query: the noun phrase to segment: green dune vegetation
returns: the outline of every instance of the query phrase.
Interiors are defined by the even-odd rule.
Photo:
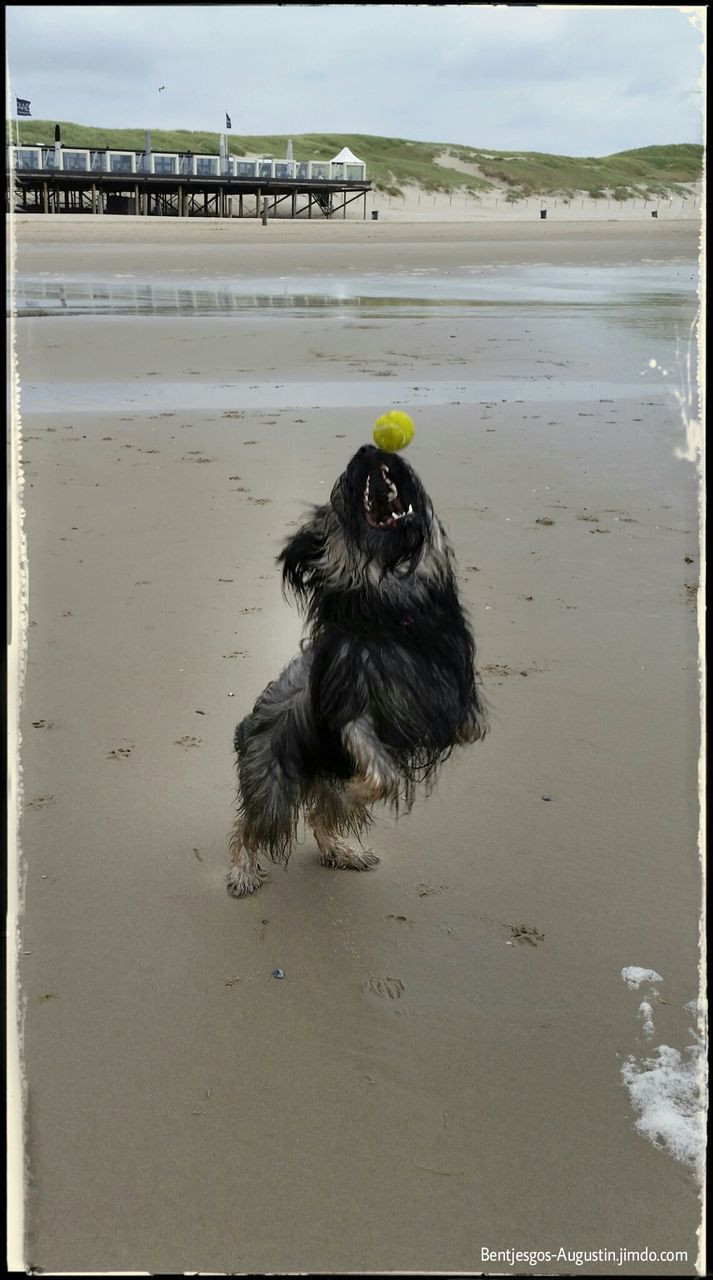
[[[573,157],[534,152],[496,151],[445,143],[441,144],[355,134],[305,134],[292,137],[295,159],[329,160],[346,145],[367,164],[367,176],[376,189],[397,196],[406,186],[432,192],[469,192],[476,195],[497,189],[506,191],[506,199],[513,202],[532,196],[551,196],[625,199],[686,193],[690,186],[702,179],[703,147],[695,144],[677,144],[639,148],[601,157]],[[63,145],[75,147],[107,147],[142,150],[145,143],[145,129],[97,128],[60,121]],[[151,129],[152,149],[217,154],[219,145],[218,133]],[[231,154],[285,157],[288,135],[244,136],[231,134],[227,135]],[[55,121],[21,120],[20,139],[27,144],[53,142]]]

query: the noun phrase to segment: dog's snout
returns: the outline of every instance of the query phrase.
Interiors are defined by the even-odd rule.
[[[358,451],[356,456],[361,457],[368,453],[372,452],[376,452],[375,446],[370,444],[362,446]]]

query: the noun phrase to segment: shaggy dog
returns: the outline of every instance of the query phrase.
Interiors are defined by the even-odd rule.
[[[411,809],[417,782],[433,782],[437,768],[456,746],[483,738],[487,722],[474,668],[475,642],[458,596],[452,551],[430,499],[410,466],[399,456],[367,444],[356,453],[334,487],[328,504],[318,508],[281,551],[284,590],[290,589],[305,612],[310,629],[299,654],[265,690],[235,732],[239,781],[238,814],[232,835],[228,890],[236,898],[256,891],[267,873],[258,862],[260,853],[286,863],[303,807],[325,866],[367,870],[379,861],[374,853],[352,849],[344,839],[350,834],[358,838],[371,823],[370,806],[379,800]]]

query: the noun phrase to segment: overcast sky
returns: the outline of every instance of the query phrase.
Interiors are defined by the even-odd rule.
[[[223,130],[227,110],[236,134],[363,133],[494,148],[532,150],[577,155],[601,155],[638,146],[702,141],[702,36],[683,7],[635,6],[189,5],[159,6],[7,6],[7,54],[13,95],[30,99],[32,117],[98,126]]]

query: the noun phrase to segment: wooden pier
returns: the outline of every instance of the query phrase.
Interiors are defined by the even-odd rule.
[[[249,217],[253,218],[300,217],[346,218],[349,205],[361,200],[363,217],[367,217],[367,195],[371,188],[371,181],[337,178],[245,177],[232,175],[129,173],[70,171],[37,166],[30,168],[15,168],[7,174],[8,210],[14,193],[14,208],[19,212],[149,215],[181,217]]]

